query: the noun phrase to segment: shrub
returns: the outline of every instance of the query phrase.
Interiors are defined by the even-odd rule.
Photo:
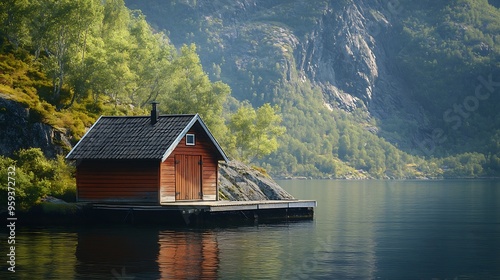
[[[26,210],[39,203],[40,199],[48,195],[54,196],[67,201],[75,201],[76,195],[76,183],[74,177],[75,167],[66,163],[63,156],[59,156],[55,159],[47,159],[39,148],[22,149],[15,153],[15,159],[8,158],[0,155],[0,178],[8,178],[8,170],[9,166],[15,166],[15,175],[13,177],[15,181],[15,202],[16,210]],[[7,205],[7,196],[8,188],[7,184],[0,185],[0,201],[2,209],[5,209]]]

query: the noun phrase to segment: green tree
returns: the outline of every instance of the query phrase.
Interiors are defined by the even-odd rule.
[[[229,128],[234,139],[235,156],[240,159],[248,159],[251,152],[256,152],[251,150],[253,138],[255,134],[255,127],[254,123],[256,118],[256,113],[253,107],[252,108],[250,104],[246,104],[238,108],[237,112],[232,115],[229,122]]]
[[[277,150],[279,145],[277,138],[285,133],[285,128],[281,124],[281,117],[278,113],[279,109],[277,106],[273,107],[267,103],[256,110],[248,104],[241,106],[231,117],[229,123],[229,128],[234,138],[237,157],[246,161],[250,161],[268,155]]]
[[[85,55],[87,39],[89,29],[93,24],[99,11],[100,1],[96,0],[72,0],[50,1],[33,1],[32,8],[37,8],[31,21],[31,36],[36,55],[43,63],[47,72],[52,79],[53,89],[53,101],[59,101],[61,91],[66,82],[66,78],[74,74],[78,67],[76,67]]]
[[[0,176],[6,180],[9,177],[13,178],[12,182],[15,182],[14,189],[15,204],[14,206],[16,210],[28,210],[40,197],[46,193],[46,189],[33,186],[34,176],[32,172],[26,172],[20,167],[16,165],[16,161],[8,157],[0,156]],[[0,209],[3,209],[7,208],[7,199],[9,190],[7,183],[0,185]],[[13,176],[8,176],[9,167],[15,167],[15,175]]]
[[[185,45],[181,49],[179,55],[174,58],[172,62],[171,75],[164,80],[168,83],[164,88],[164,91],[158,94],[156,99],[160,102],[160,107],[164,112],[180,114],[197,113],[201,116],[214,135],[220,139],[227,137],[227,130],[224,123],[223,111],[223,107],[230,93],[230,88],[225,83],[219,82],[212,83],[209,79],[207,74],[203,70],[199,57],[196,52],[196,45]]]
[[[255,148],[258,152],[257,157],[261,158],[266,155],[268,155],[277,150],[279,145],[278,142],[278,137],[284,134],[286,130],[285,127],[281,126],[282,119],[279,113],[279,108],[276,104],[273,108],[268,102],[257,109],[256,113],[257,117],[255,123],[255,129],[256,135],[255,142]]]
[[[340,159],[347,159],[347,157],[351,151],[351,143],[350,138],[348,134],[345,134],[340,137],[339,142],[338,154]]]
[[[31,9],[31,6],[28,0],[5,0],[0,2],[0,30],[15,47],[18,47],[29,44],[30,40],[29,31],[29,19],[32,14],[33,9]]]

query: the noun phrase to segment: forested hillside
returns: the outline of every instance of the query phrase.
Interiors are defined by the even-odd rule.
[[[385,1],[357,0],[335,1],[278,0],[192,1],[126,0],[128,7],[141,10],[155,29],[165,30],[175,46],[195,42],[205,71],[213,78],[220,79],[231,87],[233,96],[240,100],[248,100],[255,106],[267,102],[280,106],[286,131],[279,150],[259,162],[275,174],[288,175],[343,177],[348,173],[365,172],[375,177],[405,177],[431,173],[448,176],[481,176],[498,174],[500,150],[500,64],[500,14],[497,1],[477,0],[442,1]]]
[[[159,101],[161,113],[199,113],[229,155],[263,167],[273,175],[333,178],[368,178],[471,177],[497,175],[500,170],[500,123],[498,98],[499,10],[484,1],[458,1],[451,4],[438,4],[428,1],[310,1],[127,1],[128,9],[123,0],[10,1],[0,2],[0,97],[6,105],[0,112],[0,125],[13,136],[19,127],[8,118],[14,111],[25,117],[23,125],[30,127],[44,127],[46,133],[61,135],[52,142],[68,149],[65,143],[75,144],[99,115],[127,115],[148,114],[150,101]],[[63,193],[61,182],[72,180],[63,176],[72,167],[64,165],[60,158],[48,159],[30,142],[21,142],[11,145],[15,137],[2,137],[0,145],[6,156],[1,158],[3,167],[17,160],[34,188],[43,181],[40,193]],[[31,166],[41,174],[28,173]]]
[[[212,132],[233,158],[243,158],[251,149],[253,155],[264,156],[277,149],[276,137],[282,133],[281,120],[276,108],[266,104],[255,108],[247,104],[242,105],[230,97],[230,87],[219,81],[212,82],[203,70],[195,45],[186,45],[176,48],[164,33],[156,32],[149,26],[141,12],[129,10],[121,0],[11,1],[0,2],[0,125],[2,132],[0,139],[0,174],[6,179],[8,170],[15,170],[19,185],[16,189],[16,202],[20,209],[26,209],[46,195],[75,199],[74,165],[65,162],[64,157],[100,115],[149,115],[150,101],[160,101],[159,108],[162,114],[199,113]],[[235,110],[231,113],[223,108],[229,103]],[[6,195],[7,185],[3,184],[0,189]],[[242,113],[247,113],[245,120],[241,120]],[[241,133],[242,129],[250,133]]]

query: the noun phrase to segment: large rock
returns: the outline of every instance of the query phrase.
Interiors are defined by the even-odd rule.
[[[2,132],[0,135],[0,155],[11,156],[16,150],[34,147],[41,148],[47,157],[54,157],[58,154],[64,153],[71,145],[64,132],[60,131],[49,125],[41,122],[35,121],[31,113],[29,108],[24,107],[21,103],[9,99],[8,95],[0,94],[0,127]]]
[[[262,200],[293,200],[295,198],[283,189],[271,178],[267,175],[238,161],[231,161],[228,163],[223,163],[219,164],[219,190],[220,198],[235,201]]]

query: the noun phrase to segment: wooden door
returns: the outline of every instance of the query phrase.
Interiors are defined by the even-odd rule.
[[[201,167],[202,167],[201,156],[193,155],[175,155],[175,180],[176,196],[176,200],[197,200],[202,199],[202,178],[201,176],[202,172]]]

